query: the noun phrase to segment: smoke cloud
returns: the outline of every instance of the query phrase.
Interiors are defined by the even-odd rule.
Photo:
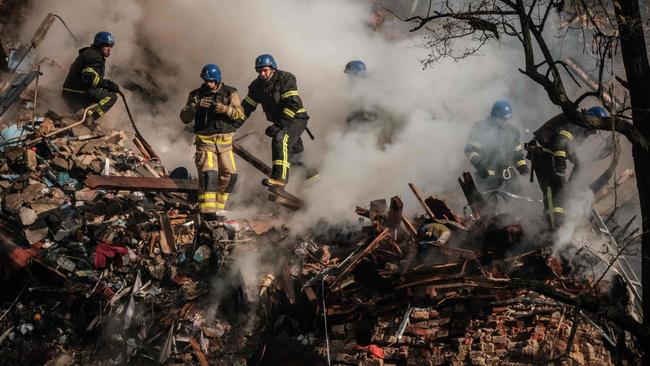
[[[309,126],[318,138],[314,142],[303,136],[307,160],[321,172],[321,179],[311,186],[302,186],[299,171],[295,170],[288,189],[303,196],[310,206],[305,211],[292,217],[288,224],[295,229],[304,229],[322,220],[335,224],[357,220],[352,209],[373,199],[401,195],[409,212],[419,209],[406,184],[413,181],[425,194],[459,192],[457,178],[463,170],[472,170],[463,154],[463,146],[472,123],[488,116],[493,101],[507,99],[514,107],[513,123],[521,127],[522,141],[527,141],[536,127],[559,111],[549,103],[543,89],[519,73],[523,60],[519,44],[490,43],[482,49],[481,57],[470,57],[459,62],[445,60],[423,71],[421,61],[428,53],[419,46],[423,44],[423,33],[398,31],[389,36],[368,26],[372,11],[368,1],[245,0],[199,0],[191,1],[117,0],[109,3],[96,0],[40,0],[34,2],[22,31],[25,39],[29,38],[44,15],[51,11],[63,17],[82,42],[76,46],[60,25],[55,24],[44,42],[36,51],[39,58],[48,57],[61,66],[44,66],[43,84],[52,88],[52,103],[57,104],[58,90],[79,47],[90,43],[95,32],[107,29],[115,34],[117,43],[108,62],[107,77],[125,86],[137,84],[139,89],[130,99],[140,129],[170,169],[183,165],[193,170],[193,134],[186,131],[178,116],[188,92],[200,85],[199,71],[205,63],[218,63],[222,69],[224,82],[237,88],[242,98],[246,93],[248,84],[257,76],[252,67],[254,58],[261,53],[273,53],[281,68],[296,75],[301,96],[311,117]],[[376,129],[349,128],[345,121],[347,114],[360,106],[380,106],[399,126],[390,145],[378,147]],[[259,183],[261,175],[239,159],[240,180],[231,200],[232,210],[245,212],[246,203],[264,192]],[[270,140],[262,134],[267,125],[260,108],[239,131],[238,136],[253,132],[242,143],[263,160],[270,162]],[[344,65],[353,58],[363,60],[368,66],[369,79],[352,86],[343,71]],[[108,125],[130,130],[123,108],[118,103],[106,117]],[[528,195],[540,198],[539,188],[522,181]],[[449,203],[458,210],[465,203],[459,198]],[[570,47],[558,43],[552,47],[559,53]]]

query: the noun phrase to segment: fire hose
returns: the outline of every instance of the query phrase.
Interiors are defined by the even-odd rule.
[[[136,125],[125,97],[121,90],[117,92],[122,99],[129,118],[136,135],[134,142],[139,149],[146,155],[148,155],[150,159],[160,162],[161,160],[158,156],[153,149],[144,138],[138,129]]]

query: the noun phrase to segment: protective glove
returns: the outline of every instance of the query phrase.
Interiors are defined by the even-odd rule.
[[[228,111],[229,107],[226,105],[217,101],[214,105],[214,110],[218,113],[222,114],[226,114]]]
[[[281,128],[274,124],[266,128],[265,133],[267,136],[272,137],[276,135],[281,129]]]
[[[212,104],[212,99],[209,97],[204,97],[199,100],[199,106],[203,108],[209,108]]]
[[[119,88],[118,84],[117,84],[111,80],[107,79],[105,79],[103,80],[104,88],[111,92],[115,92],[115,93],[119,92],[120,88]]]

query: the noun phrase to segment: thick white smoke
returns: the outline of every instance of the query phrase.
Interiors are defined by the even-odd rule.
[[[182,165],[193,171],[193,134],[186,131],[178,116],[189,91],[201,85],[199,73],[205,63],[217,63],[221,67],[224,82],[237,88],[242,98],[255,75],[253,59],[264,52],[274,55],[280,68],[296,74],[300,94],[311,117],[309,126],[318,138],[313,142],[303,135],[307,160],[318,167],[322,178],[310,186],[303,185],[295,170],[287,190],[299,194],[308,204],[306,210],[287,217],[286,224],[297,233],[318,223],[337,224],[356,222],[355,205],[366,206],[370,200],[400,195],[407,213],[421,211],[406,183],[413,182],[427,195],[437,193],[447,198],[456,210],[465,204],[456,179],[465,170],[473,171],[462,151],[472,123],[487,117],[495,100],[506,99],[512,103],[514,112],[511,122],[521,127],[522,142],[528,141],[537,127],[559,112],[542,89],[519,72],[523,62],[521,47],[517,42],[488,43],[479,56],[467,58],[457,63],[447,59],[423,71],[420,61],[428,54],[421,46],[423,33],[393,32],[390,37],[368,26],[371,10],[370,1],[328,0],[196,0],[192,1],[172,0],[35,0],[22,31],[23,39],[28,39],[48,12],[60,14],[83,42],[76,46],[60,25],[55,24],[46,39],[35,52],[37,60],[47,56],[61,66],[43,66],[42,85],[50,88],[49,99],[41,105],[60,109],[59,89],[78,48],[89,44],[97,31],[108,30],[115,34],[117,43],[108,61],[107,76],[122,85],[135,81],[159,94],[143,100],[133,97],[131,103],[140,129],[169,169]],[[377,146],[377,131],[366,128],[348,128],[345,121],[348,114],[359,105],[380,107],[401,124],[391,144],[383,147]],[[256,209],[250,198],[264,195],[260,174],[241,160],[237,159],[240,176],[228,207],[234,217],[251,218]],[[249,288],[256,288],[265,271],[279,262],[282,244],[270,243],[267,248],[236,254],[234,270],[240,269]],[[267,125],[260,107],[239,131],[236,137],[252,132],[242,143],[263,160],[270,163],[270,140],[263,135]],[[354,59],[364,60],[368,67],[369,78],[353,86],[343,72],[345,64]],[[577,251],[567,246],[582,216],[573,215],[556,248],[556,253]],[[122,106],[119,102],[107,115],[105,124],[131,131]],[[589,206],[591,195],[575,195],[568,208],[581,213]],[[549,34],[548,43],[558,56],[571,47]],[[523,180],[524,194],[539,200],[541,196],[538,186]],[[606,163],[596,164],[592,176],[580,181],[580,193]],[[572,88],[570,92],[574,96],[581,91]],[[538,211],[541,215],[542,204],[537,200]]]
[[[108,62],[107,77],[123,83],[137,75],[149,74],[167,101],[152,106],[132,98],[137,121],[150,143],[160,152],[168,168],[183,165],[193,170],[192,134],[185,131],[177,115],[190,90],[200,85],[199,71],[205,63],[218,63],[222,69],[224,82],[238,88],[243,98],[249,84],[256,76],[251,63],[261,53],[273,53],[281,68],[297,75],[300,94],[311,117],[309,126],[317,136],[316,142],[304,137],[307,160],[319,166],[321,180],[299,192],[309,204],[308,209],[289,223],[296,228],[304,228],[323,218],[333,223],[354,220],[353,206],[366,204],[371,199],[401,195],[409,212],[418,208],[406,184],[413,181],[427,194],[459,190],[456,180],[461,172],[470,168],[462,151],[467,133],[472,123],[487,116],[493,101],[500,99],[510,100],[514,109],[513,123],[534,128],[557,112],[541,88],[523,76],[518,70],[523,61],[520,45],[491,43],[482,49],[482,55],[457,62],[446,60],[424,71],[420,62],[427,52],[421,48],[422,34],[404,33],[390,39],[369,27],[370,1],[243,0],[235,2],[226,0],[164,1],[145,0],[104,2],[97,0],[36,0],[23,31],[27,39],[47,11],[61,15],[86,45],[97,30],[109,30],[116,34],[117,43]],[[392,144],[382,149],[375,145],[376,138],[366,130],[347,131],[344,118],[361,100],[370,105],[379,105],[404,123]],[[46,68],[44,82],[57,91],[79,46],[74,44],[57,24],[37,51],[40,56],[55,59],[64,69]],[[270,143],[262,133],[267,125],[260,108],[238,133],[257,132],[242,143],[270,163]],[[243,198],[263,192],[259,184],[261,175],[239,160],[240,178],[231,206],[235,212]],[[342,68],[352,59],[364,60],[368,66],[369,78],[362,88],[352,88]],[[108,122],[128,130],[128,123],[119,103],[107,116]],[[298,189],[300,178],[295,173],[288,190]],[[528,140],[533,132],[522,130],[522,141]],[[536,185],[529,190],[539,196]]]

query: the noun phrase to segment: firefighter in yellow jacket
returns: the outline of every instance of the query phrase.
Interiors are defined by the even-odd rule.
[[[237,178],[236,166],[232,146],[232,142],[235,131],[240,127],[243,114],[240,98],[236,89],[223,83],[219,67],[214,64],[208,64],[203,67],[200,75],[204,82],[201,87],[189,93],[187,103],[181,112],[181,118],[184,123],[194,122],[195,141],[196,147],[195,161],[199,176],[199,200],[198,205],[200,214],[207,220],[212,220],[219,216],[223,216],[226,202],[235,185]]]

